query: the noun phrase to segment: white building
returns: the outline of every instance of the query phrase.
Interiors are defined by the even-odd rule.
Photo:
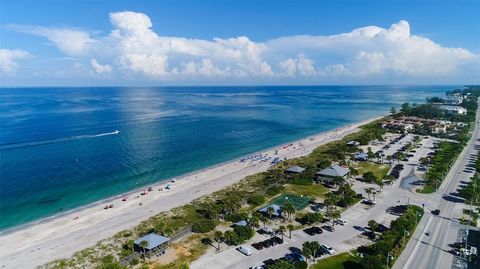
[[[460,106],[445,105],[441,105],[440,107],[439,105],[439,109],[445,111],[445,113],[449,114],[453,114],[466,115],[468,110]]]
[[[445,104],[454,105],[460,105],[463,101],[463,96],[461,95],[449,95],[444,98],[444,100]]]

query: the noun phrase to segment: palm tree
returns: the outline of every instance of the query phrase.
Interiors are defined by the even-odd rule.
[[[259,222],[260,220],[258,216],[254,214],[249,220],[249,224],[253,227],[257,227],[259,226]]]
[[[330,216],[332,220],[332,226],[334,226],[335,222],[335,220],[339,219],[341,216],[340,212],[336,210],[336,211],[331,212]]]
[[[144,261],[145,259],[145,257],[146,251],[145,251],[148,246],[148,241],[144,240],[140,242],[139,246],[141,247],[143,255],[142,254]]]
[[[375,202],[376,198],[376,192],[377,194],[376,190],[372,190],[373,199]]]
[[[287,227],[287,228],[289,231],[289,238],[292,238],[292,233],[291,235],[293,228],[294,230],[294,226],[292,224],[288,224]]]
[[[269,217],[270,220],[272,217],[272,215],[274,212],[273,206],[272,208],[271,206],[267,208],[267,213]]]
[[[295,209],[295,208],[292,203],[288,202],[287,203],[286,202],[282,208],[282,212],[285,212],[287,215],[290,221],[291,221],[291,217],[293,213],[294,214],[296,210]]]
[[[278,230],[281,234],[282,235],[282,239],[283,241],[284,232],[286,231],[286,227],[282,225],[280,226],[279,226]]]
[[[220,243],[223,237],[223,233],[220,231],[215,231],[214,235],[214,239],[217,243],[217,250],[220,250]]]
[[[355,179],[355,177],[359,175],[359,171],[353,167],[350,167],[350,169],[349,167],[350,173],[349,172],[350,176],[354,177],[352,178]]]
[[[386,156],[386,158],[389,162],[390,163],[391,163],[392,157],[393,156],[390,155]]]
[[[382,178],[381,180],[379,180],[377,184],[379,185],[380,189],[380,194],[383,190],[384,184],[385,184]]]
[[[310,248],[312,252],[313,260],[315,261],[317,251],[320,250],[320,245],[318,241],[314,241],[310,242]]]
[[[370,194],[372,194],[372,189],[370,188],[366,188],[365,190],[368,197],[368,200],[372,200],[370,198]]]
[[[224,233],[224,238],[229,246],[230,245],[231,245],[232,238],[235,236],[233,231],[229,230]]]

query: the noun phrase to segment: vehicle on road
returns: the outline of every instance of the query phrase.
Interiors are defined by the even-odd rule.
[[[339,219],[334,222],[343,226],[347,224],[348,223],[344,220]]]
[[[326,253],[330,255],[331,255],[335,254],[335,250],[331,247],[327,245],[321,245],[320,250],[321,248],[322,252]]]
[[[313,236],[317,234],[322,234],[323,232],[323,230],[319,227],[313,226],[315,227],[310,227],[303,230],[305,233],[311,236]]]
[[[361,202],[364,204],[369,205],[375,205],[376,203],[376,201],[369,199],[365,199]]]
[[[440,210],[438,209],[434,209],[436,210],[432,210],[431,213],[434,215],[439,215],[440,214]]]
[[[238,249],[237,250],[243,254],[247,256],[248,256],[252,255],[252,252],[248,247],[244,246],[240,246],[236,248]]]
[[[323,229],[330,232],[334,232],[335,230],[333,226],[325,225],[321,227]]]

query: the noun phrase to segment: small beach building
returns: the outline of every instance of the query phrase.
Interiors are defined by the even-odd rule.
[[[299,166],[292,166],[288,168],[285,171],[286,174],[299,174],[303,172],[306,169]]]
[[[361,144],[357,141],[350,141],[346,143],[348,147],[349,146],[358,146]]]
[[[281,217],[282,213],[281,207],[279,205],[275,204],[271,204],[271,205],[265,207],[258,210],[258,212],[259,212],[267,216],[269,215],[268,210],[269,212],[268,208],[272,208],[273,209],[272,214],[272,216],[277,218],[280,217]]]
[[[151,255],[164,254],[167,247],[170,240],[169,238],[160,235],[152,232],[142,237],[141,237],[134,241],[134,250],[137,252],[145,253],[145,255],[150,259]],[[141,243],[145,241],[147,243]]]
[[[334,179],[340,177],[346,180],[350,171],[349,169],[345,168],[342,167],[336,164],[334,164],[329,167],[322,170],[316,173],[317,177],[317,181],[329,185],[334,185]]]
[[[355,152],[354,159],[357,161],[368,161],[368,154],[363,152],[357,152],[356,154]]]

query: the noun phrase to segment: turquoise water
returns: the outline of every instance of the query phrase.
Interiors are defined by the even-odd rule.
[[[405,101],[423,102],[427,96],[439,96],[454,87],[439,86],[316,86],[286,87],[182,87],[136,88],[42,88],[0,89],[0,229],[5,229],[59,213],[60,207],[65,211],[155,182],[197,170],[276,145],[387,113],[392,106],[398,106]]]

